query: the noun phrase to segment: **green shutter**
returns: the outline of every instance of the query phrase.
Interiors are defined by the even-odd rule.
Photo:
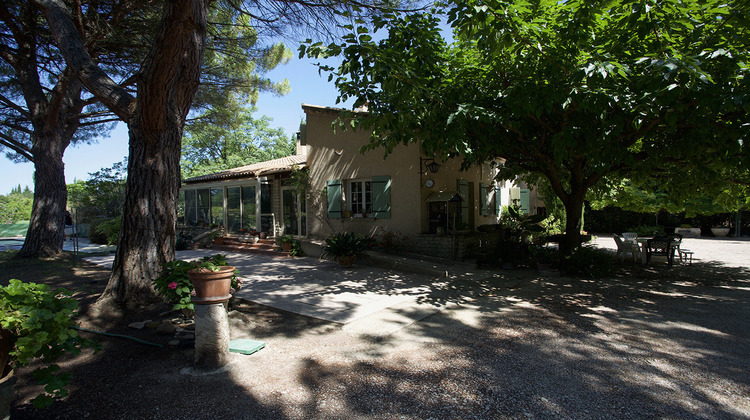
[[[480,215],[485,216],[489,215],[489,190],[488,186],[483,183],[480,183],[480,201],[481,199],[480,206]]]
[[[342,180],[327,180],[327,214],[329,218],[336,219],[342,218]]]
[[[509,187],[509,195],[510,201],[509,205],[512,206],[520,206],[520,188],[515,187],[511,187],[510,189]]]
[[[469,194],[468,181],[459,179],[457,182],[457,188],[463,199],[461,204],[462,210],[462,222],[464,226],[468,226],[469,216]]]
[[[390,196],[391,180],[389,176],[375,176],[372,180],[373,208],[373,218],[391,218],[391,201]]]
[[[499,216],[501,215],[501,211],[502,199],[501,193],[502,189],[499,185],[495,187],[495,213],[498,217]]]
[[[530,190],[528,189],[520,189],[520,213],[523,214],[530,214]]]

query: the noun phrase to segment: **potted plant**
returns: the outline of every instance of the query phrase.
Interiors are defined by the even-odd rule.
[[[224,227],[220,225],[217,229],[212,231],[210,235],[211,238],[216,245],[223,245],[225,242],[225,234]]]
[[[673,232],[687,238],[692,238],[699,237],[701,233],[700,227],[692,227],[688,224],[684,224],[679,227],[674,229],[676,230]]]
[[[724,237],[728,236],[730,229],[729,227],[723,226],[719,225],[721,226],[717,226],[711,227],[711,231],[714,236],[717,237]]]
[[[69,374],[59,372],[61,368],[54,362],[66,354],[76,354],[80,352],[81,347],[92,346],[94,342],[78,337],[73,320],[78,304],[76,300],[70,297],[70,292],[63,290],[51,291],[49,286],[35,283],[25,283],[19,280],[11,279],[8,286],[0,287],[0,418],[8,418],[14,378],[14,369],[28,365],[33,361],[40,361],[42,365],[34,370],[33,376],[40,385],[45,385],[42,393],[34,398],[33,403],[36,407],[45,407],[52,403],[55,398],[65,397],[67,393],[66,387],[71,379]]]
[[[177,236],[176,241],[176,245],[175,250],[186,250],[190,248],[193,242],[193,237],[191,234],[184,232],[180,232]]]
[[[219,254],[213,256],[209,256],[197,261],[190,261],[178,260],[164,264],[161,275],[154,282],[154,286],[158,293],[173,305],[173,310],[181,310],[187,315],[193,314],[194,309],[193,302],[202,303],[222,302],[226,300],[241,287],[242,281],[237,275],[236,269],[228,265],[223,255]]]
[[[537,265],[538,273],[542,276],[546,277],[557,276],[559,275],[559,266],[561,258],[559,250],[555,248],[552,248],[540,245],[532,248],[531,253],[533,258]]]
[[[368,242],[366,238],[361,235],[351,232],[340,232],[332,235],[325,239],[325,243],[323,249],[322,258],[326,258],[335,260],[343,267],[351,267],[353,263],[356,259],[367,255],[366,251]]]
[[[286,234],[277,238],[277,242],[280,246],[282,250],[282,251],[286,252],[290,251],[295,240],[293,236],[288,234]]]

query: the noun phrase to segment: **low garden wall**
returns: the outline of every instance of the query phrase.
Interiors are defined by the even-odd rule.
[[[412,253],[454,260],[463,260],[474,257],[479,253],[495,250],[502,237],[502,232],[475,232],[471,233],[459,234],[453,236],[429,234],[419,235],[415,245],[408,247],[407,251]]]

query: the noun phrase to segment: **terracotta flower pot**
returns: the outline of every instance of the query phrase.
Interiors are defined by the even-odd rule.
[[[284,252],[288,252],[291,251],[292,245],[293,244],[289,242],[285,242],[281,244],[281,247]]]
[[[225,242],[225,238],[223,237],[218,237],[214,238],[214,243],[218,245],[223,245]]]
[[[356,259],[356,256],[339,256],[338,258],[337,256],[337,261],[341,267],[348,268],[352,267],[353,263]]]
[[[218,303],[227,301],[230,297],[231,280],[235,271],[235,267],[229,266],[223,266],[217,271],[212,271],[205,269],[197,269],[189,270],[187,274],[195,290],[195,294],[192,298],[193,303],[202,304]]]
[[[267,232],[260,232],[259,234],[259,238],[262,239],[266,239],[267,237]]]

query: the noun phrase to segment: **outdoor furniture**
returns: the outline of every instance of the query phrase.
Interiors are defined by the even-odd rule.
[[[690,250],[686,249],[677,249],[679,257],[681,263],[684,262],[688,262],[690,266],[692,263],[693,256],[694,252]]]
[[[679,246],[675,247],[673,243],[673,238],[669,237],[655,237],[646,241],[646,265],[650,264],[652,256],[666,256],[669,267],[672,267],[674,259],[674,253]]]
[[[623,238],[630,241],[637,243],[637,240],[638,236],[636,232],[623,232],[622,235]]]
[[[629,240],[625,240],[622,236],[615,234],[613,236],[617,246],[617,258],[619,258],[621,262],[624,262],[626,254],[630,253],[633,256],[634,262],[637,262],[638,257],[640,254],[640,249],[637,243]]]
[[[679,253],[681,244],[683,237],[682,235],[678,234],[671,234],[666,237],[670,240],[671,246],[675,248],[678,253]]]

